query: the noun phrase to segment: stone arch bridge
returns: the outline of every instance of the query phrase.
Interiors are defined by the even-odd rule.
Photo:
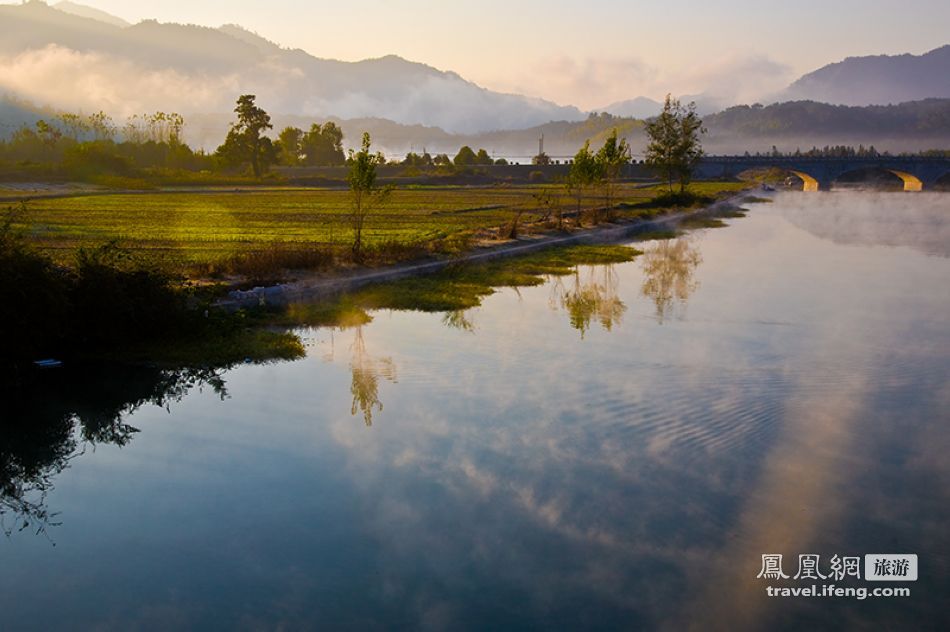
[[[832,157],[708,156],[703,158],[696,170],[694,177],[702,179],[726,179],[733,178],[745,171],[756,168],[778,168],[797,175],[805,182],[804,191],[829,190],[836,179],[850,172],[869,169],[879,169],[891,172],[903,181],[905,191],[918,191],[933,188],[939,179],[950,173],[950,157],[909,157],[891,156],[836,158]]]

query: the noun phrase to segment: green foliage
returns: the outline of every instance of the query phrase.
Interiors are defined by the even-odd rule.
[[[128,341],[163,335],[182,327],[187,313],[183,293],[178,290],[178,281],[155,264],[136,255],[112,241],[93,249],[81,249],[77,255],[72,300],[73,318],[78,325],[75,334],[87,344],[111,346]]]
[[[310,324],[350,326],[364,322],[370,318],[365,310],[380,309],[397,309],[433,312],[463,310],[478,306],[484,296],[492,294],[494,287],[519,287],[541,285],[545,276],[561,276],[572,274],[578,265],[612,264],[629,261],[642,253],[634,248],[617,245],[578,245],[565,247],[555,247],[527,255],[480,264],[462,264],[433,275],[373,285],[332,301],[323,302],[317,306],[293,306],[278,320],[283,324]]]
[[[377,173],[377,166],[385,163],[385,158],[379,153],[371,154],[371,139],[369,133],[364,133],[360,151],[356,152],[351,151],[350,158],[350,170],[348,178],[351,193],[352,207],[351,221],[353,232],[353,242],[351,248],[354,260],[361,261],[363,252],[363,232],[369,209],[375,203],[379,203],[388,190],[380,191],[376,185]]]
[[[34,171],[42,170],[44,178],[76,180],[101,183],[112,177],[143,177],[151,171],[162,169],[181,170],[209,169],[214,165],[209,156],[193,151],[179,139],[185,121],[179,114],[159,112],[151,115],[133,116],[122,130],[120,141],[116,141],[117,129],[106,114],[100,112],[87,117],[76,114],[61,114],[54,120],[40,120],[32,127],[23,127],[15,131],[9,140],[0,142],[0,159],[18,163],[20,177],[34,177],[24,175],[27,163],[35,165]]]
[[[270,116],[261,108],[255,104],[255,95],[240,96],[234,111],[237,115],[237,121],[232,123],[224,144],[219,147],[216,154],[225,165],[234,167],[249,163],[255,176],[259,179],[277,159],[277,151],[272,141],[262,133],[272,127]]]
[[[342,145],[343,133],[340,127],[335,122],[327,122],[323,125],[313,124],[310,130],[301,139],[301,151],[303,155],[303,163],[310,166],[336,166],[345,164],[345,156]]]
[[[596,175],[599,179],[604,193],[605,203],[605,212],[609,214],[613,213],[613,206],[616,183],[622,175],[624,167],[631,162],[631,150],[625,138],[618,138],[618,133],[615,128],[608,136],[603,145],[594,158],[596,169]]]
[[[27,212],[26,207],[10,210],[0,229],[0,370],[51,355],[112,356],[178,364],[227,364],[245,359],[296,358],[304,354],[299,340],[291,334],[250,330],[240,315],[229,315],[190,304],[180,281],[157,264],[112,242],[95,248],[79,250],[73,267],[56,266],[48,257],[31,249],[14,228],[14,218]]]
[[[71,145],[64,151],[63,160],[63,167],[70,176],[89,179],[102,175],[128,175],[132,170],[131,160],[118,154],[115,150],[115,144],[97,141]]]
[[[475,164],[480,165],[490,165],[495,164],[493,160],[486,150],[480,147],[475,157]]]
[[[691,179],[693,170],[703,156],[700,135],[706,131],[696,111],[695,103],[691,103],[687,106],[682,106],[679,101],[667,95],[661,115],[646,123],[646,129],[649,141],[646,152],[645,163],[657,170],[667,182],[671,193],[674,181],[679,181],[681,192],[685,190]]]
[[[278,161],[281,165],[292,166],[300,165],[303,152],[301,144],[304,134],[302,130],[298,128],[289,126],[284,128],[279,134],[277,143],[278,153]]]
[[[599,176],[599,166],[597,160],[590,150],[590,142],[588,139],[583,146],[575,155],[572,162],[568,180],[571,185],[575,187],[587,187],[595,184]]]
[[[542,152],[532,157],[531,164],[541,166],[553,164],[551,159],[546,153]]]
[[[29,247],[13,227],[14,221],[27,212],[25,206],[9,210],[0,228],[0,348],[0,359],[19,361],[50,353],[66,334],[62,326],[68,320],[70,280],[65,270],[56,266],[48,259]]]
[[[453,164],[457,167],[464,167],[476,164],[476,153],[468,145],[461,147],[459,151],[453,160]]]
[[[805,135],[813,137],[853,137],[904,138],[908,136],[931,137],[945,137],[950,114],[950,99],[938,99],[934,98],[889,105],[876,105],[864,107],[825,104],[812,101],[796,101],[767,105],[739,105],[705,117],[709,127],[719,133],[757,137],[792,137]]]
[[[565,181],[565,185],[570,196],[574,199],[576,207],[575,212],[577,225],[581,224],[583,209],[584,193],[598,181],[600,171],[595,157],[590,150],[590,143],[588,139],[574,156],[568,176]]]
[[[631,150],[625,138],[618,138],[618,133],[615,128],[608,136],[603,145],[594,158],[601,177],[610,180],[614,180],[620,177],[623,167],[630,163],[631,157]]]
[[[246,187],[239,191],[157,192],[134,194],[84,195],[31,201],[28,215],[13,220],[30,244],[63,265],[72,265],[78,248],[94,248],[110,239],[118,239],[130,249],[169,262],[177,273],[205,279],[221,275],[246,274],[262,279],[288,278],[287,269],[327,268],[351,259],[352,193],[345,189]],[[535,195],[556,185],[531,185],[480,187],[419,185],[391,190],[385,204],[372,207],[362,237],[364,262],[375,264],[467,250],[469,241],[494,238],[494,230],[509,223],[516,214],[524,212],[519,231],[536,230],[538,220],[553,213],[547,205],[539,205]],[[624,183],[617,187],[618,210],[625,216],[642,216],[662,207],[645,204],[667,188],[630,186]],[[749,186],[742,183],[698,183],[690,184],[689,192],[711,196],[721,190],[734,191]],[[578,202],[585,209],[601,203],[600,192],[589,186]],[[555,211],[563,205],[566,225],[577,199],[563,196]],[[192,181],[168,173],[163,182],[188,186]],[[252,180],[240,180],[233,184],[248,185]]]
[[[414,152],[409,152],[404,159],[401,164],[410,167],[425,167],[433,165],[433,158],[427,151],[420,155]]]

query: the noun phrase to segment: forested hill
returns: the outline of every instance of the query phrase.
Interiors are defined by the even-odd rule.
[[[714,134],[728,133],[751,136],[774,135],[791,135],[813,133],[867,134],[885,136],[899,135],[918,136],[934,135],[945,136],[950,135],[950,99],[939,99],[935,98],[883,106],[839,106],[811,101],[799,101],[780,103],[768,106],[736,106],[705,118],[707,126]]]
[[[932,98],[950,98],[950,44],[919,55],[906,54],[898,55],[878,55],[848,58],[825,66],[802,77],[789,86],[782,95],[782,100],[806,99],[835,104],[855,105],[885,104]]]

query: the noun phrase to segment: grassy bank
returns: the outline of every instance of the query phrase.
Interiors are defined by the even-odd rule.
[[[116,238],[127,248],[193,278],[229,276],[276,277],[281,270],[332,268],[346,263],[346,252],[351,241],[349,192],[331,189],[263,188],[250,191],[207,190],[200,192],[165,192],[83,196],[29,201],[15,226],[26,234],[31,245],[61,263],[69,263],[79,249],[97,246]],[[365,234],[369,264],[384,264],[464,250],[475,240],[497,239],[500,227],[509,226],[516,216],[530,232],[553,224],[551,199],[560,211],[568,214],[576,208],[576,200],[568,199],[561,188],[549,186],[496,186],[486,187],[446,187],[418,186],[395,189],[387,203],[372,211]],[[682,200],[657,198],[662,189],[622,185],[614,198],[618,203],[615,215],[626,217],[653,214],[664,208],[683,205]],[[696,183],[690,200],[702,200],[743,187],[742,183]],[[591,189],[581,199],[582,208],[591,208],[603,203],[598,191]],[[548,215],[544,227],[537,223]]]
[[[271,190],[248,193],[221,192],[151,195],[115,195],[47,200],[11,212],[0,233],[0,319],[4,336],[2,358],[22,365],[45,356],[127,360],[173,366],[224,366],[240,362],[298,358],[305,354],[299,339],[285,328],[303,325],[345,325],[367,322],[373,309],[403,309],[453,313],[476,306],[497,287],[537,286],[548,276],[568,275],[579,265],[618,263],[631,260],[639,252],[624,246],[558,246],[524,256],[479,264],[453,265],[438,274],[373,285],[328,302],[294,305],[285,310],[226,313],[212,308],[212,295],[185,275],[213,252],[226,252],[232,263],[259,247],[265,260],[245,259],[272,271],[292,260],[302,268],[339,266],[340,260],[322,255],[316,240],[346,232],[346,192],[319,190]],[[446,243],[454,236],[486,233],[517,216],[534,218],[535,224],[518,231],[552,230],[550,214],[545,224],[536,196],[540,188],[421,188],[401,190],[395,201],[375,215],[377,245],[383,244],[394,261],[418,258],[432,249],[393,246],[400,243]],[[658,189],[625,187],[612,216],[622,218],[653,216],[675,207],[700,205],[739,185],[710,184],[686,197],[664,202]],[[297,237],[300,249],[285,249],[288,234]],[[160,254],[163,243],[177,255]],[[459,239],[457,249],[464,249],[470,242]],[[595,204],[600,200],[594,195],[586,203]]]
[[[477,307],[485,296],[492,294],[498,287],[526,287],[543,284],[546,277],[571,275],[579,265],[615,264],[630,261],[641,253],[635,248],[619,245],[575,245],[564,247],[554,247],[528,255],[478,264],[464,264],[447,269],[437,274],[377,284],[325,301],[295,304],[271,311],[256,311],[254,317],[265,323],[277,323],[287,326],[348,326],[370,322],[370,310],[390,309],[432,312],[453,312]]]

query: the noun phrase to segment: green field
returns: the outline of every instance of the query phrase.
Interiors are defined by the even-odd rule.
[[[346,190],[272,188],[244,190],[167,191],[137,194],[108,194],[31,200],[15,221],[34,245],[62,262],[69,262],[78,248],[97,246],[114,239],[134,250],[156,255],[183,267],[206,265],[243,253],[264,250],[277,244],[301,247],[324,245],[343,247],[351,241],[349,195]],[[422,187],[396,188],[386,202],[373,210],[366,224],[365,238],[370,245],[386,242],[416,244],[463,235],[471,235],[506,224],[518,210],[526,212],[525,219],[536,218],[540,208],[534,195],[545,189],[557,191],[567,212],[575,205],[562,190],[544,186]],[[657,194],[657,189],[621,186],[618,201],[631,205],[647,201]],[[710,193],[741,188],[741,183],[704,183],[695,186],[697,193]],[[596,190],[585,198],[584,204],[591,206],[602,203]]]

